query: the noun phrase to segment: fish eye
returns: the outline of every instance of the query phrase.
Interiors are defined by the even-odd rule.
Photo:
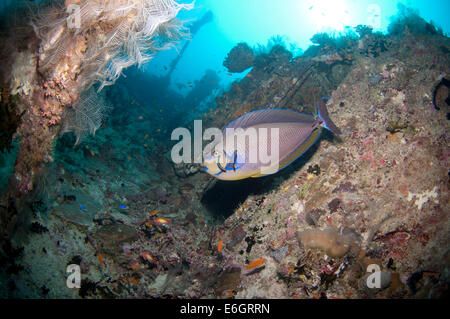
[[[219,156],[219,152],[217,150],[213,150],[212,153],[212,154],[214,157],[218,157]]]

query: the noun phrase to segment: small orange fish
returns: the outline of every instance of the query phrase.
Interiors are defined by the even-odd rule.
[[[137,283],[137,280],[133,277],[129,279],[129,283],[133,285],[137,285],[138,281]]]
[[[165,218],[162,217],[158,217],[154,219],[154,224],[160,226],[168,225],[171,224],[171,221]]]
[[[223,247],[223,240],[220,240],[217,247],[217,251],[220,253]]]
[[[95,152],[91,150],[90,149],[90,154],[93,156],[95,156]]]
[[[153,216],[155,216],[158,212],[158,210],[153,210],[155,211],[152,211],[150,215]]]
[[[136,262],[135,262],[130,265],[131,269],[136,270],[141,268],[141,266]]]
[[[261,258],[259,259],[258,259],[247,265],[246,268],[248,270],[262,266],[265,262],[266,260],[265,258]]]
[[[155,257],[154,257],[148,252],[144,251],[140,253],[140,255],[144,260],[145,261],[150,262],[148,263],[156,264],[156,260]]]
[[[99,263],[101,268],[103,268],[103,257],[101,253],[98,253],[98,257]]]

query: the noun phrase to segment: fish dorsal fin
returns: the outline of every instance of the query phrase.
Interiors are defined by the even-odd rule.
[[[291,110],[281,109],[263,109],[261,110],[253,111],[245,114],[231,122],[224,128],[224,130],[228,128],[242,128],[244,129],[256,125],[274,123],[295,123],[297,122],[308,123],[316,121],[312,115],[306,114]]]

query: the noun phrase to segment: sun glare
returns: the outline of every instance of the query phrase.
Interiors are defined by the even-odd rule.
[[[342,31],[346,25],[349,25],[351,20],[350,11],[345,1],[343,0],[317,0],[315,1],[310,1],[308,4],[308,9],[310,17],[316,25],[317,29],[320,31],[329,31],[331,30]]]

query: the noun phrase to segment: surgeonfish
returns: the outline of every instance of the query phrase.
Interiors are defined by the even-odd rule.
[[[318,116],[307,114],[285,109],[265,109],[249,112],[229,123],[222,131],[223,137],[211,146],[211,150],[206,151],[203,164],[207,173],[221,180],[237,180],[268,175],[275,173],[289,165],[307,151],[319,138],[322,128],[326,128],[333,133],[339,135],[344,134],[329,118],[324,99],[323,97],[319,100],[318,111]],[[260,154],[261,149],[265,150],[266,154],[276,154],[274,147],[278,144],[278,157],[269,163],[258,156],[256,160],[250,154]],[[249,129],[255,129],[257,137],[257,143],[251,143],[248,135]],[[274,137],[270,132],[274,129],[278,129],[278,136]],[[228,129],[235,129],[234,133],[230,134]],[[226,143],[227,139],[233,140],[231,143]],[[265,137],[261,135],[265,133]]]

